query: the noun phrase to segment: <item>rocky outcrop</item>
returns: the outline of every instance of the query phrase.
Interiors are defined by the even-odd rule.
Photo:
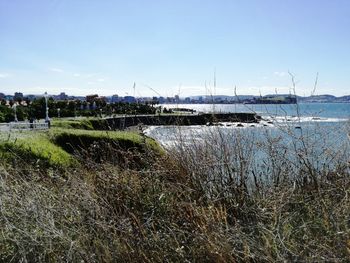
[[[207,123],[224,122],[236,122],[255,123],[259,121],[261,117],[253,113],[221,113],[217,114],[198,114],[164,115],[145,115],[127,116],[111,118],[106,118],[103,122],[96,120],[96,124],[93,120],[92,123],[95,129],[106,129],[121,130],[131,126],[135,126],[140,124],[147,125],[206,125]]]

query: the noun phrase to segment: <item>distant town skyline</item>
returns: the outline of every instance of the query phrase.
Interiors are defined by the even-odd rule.
[[[329,94],[341,96],[350,94],[350,35],[348,30],[350,23],[350,2],[346,0],[311,0],[307,1],[249,0],[245,1],[231,0],[205,1],[195,0],[164,1],[156,0],[145,1],[137,0],[124,1],[42,0],[23,1],[19,0],[1,0],[0,8],[0,92],[11,94],[18,92],[26,94],[42,94],[46,91],[51,94],[65,93],[77,96],[90,94],[147,97],[157,96],[172,97],[176,95],[183,97],[198,95],[226,95],[230,96],[241,95],[293,94],[290,72],[296,77],[296,95],[310,96],[313,91],[317,72],[318,78],[315,94]]]

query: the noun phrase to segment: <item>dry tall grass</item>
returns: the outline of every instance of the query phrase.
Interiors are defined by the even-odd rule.
[[[110,144],[94,145],[89,150],[76,152],[82,164],[79,168],[60,171],[49,169],[44,171],[32,164],[25,169],[19,169],[8,164],[3,164],[0,171],[0,260],[4,262],[228,262],[322,261],[327,262],[347,261],[350,256],[350,216],[349,142],[345,140],[335,148],[316,148],[313,139],[318,139],[315,132],[291,137],[287,140],[280,133],[276,134],[261,131],[259,136],[246,130],[227,133],[218,128],[203,140],[191,142],[191,147],[184,141],[165,156],[154,156],[151,151],[140,152],[137,157]],[[93,148],[99,148],[99,153],[108,152],[102,159],[95,156]]]

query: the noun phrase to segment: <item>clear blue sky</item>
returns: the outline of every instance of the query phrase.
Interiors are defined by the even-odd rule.
[[[238,94],[250,94],[289,93],[291,85],[289,70],[297,77],[296,93],[300,95],[310,95],[317,71],[319,78],[316,94],[328,94],[341,95],[350,94],[350,0],[164,0],[0,0],[0,92],[11,93],[17,91],[38,94],[48,91],[51,95],[63,91],[69,94],[80,95],[95,93],[102,95],[134,95],[132,83],[136,82],[135,96],[150,96],[157,95],[149,86],[164,96],[204,94],[218,94],[233,95],[236,84]],[[217,79],[216,90],[212,84],[215,70]]]

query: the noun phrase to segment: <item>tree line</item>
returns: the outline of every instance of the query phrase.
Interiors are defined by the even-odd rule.
[[[84,101],[78,100],[55,100],[52,98],[48,98],[49,117],[73,117],[77,116],[94,117],[111,116],[121,114],[133,115],[146,114],[155,114],[159,108],[153,103],[134,103],[118,102],[110,104],[103,100]],[[1,100],[0,111],[0,122],[10,122],[15,120],[15,113],[16,111],[17,120],[21,121],[33,119],[42,119],[46,117],[46,108],[45,97],[41,98],[35,99],[33,101],[25,100],[15,101],[11,100],[8,104],[5,100]]]

